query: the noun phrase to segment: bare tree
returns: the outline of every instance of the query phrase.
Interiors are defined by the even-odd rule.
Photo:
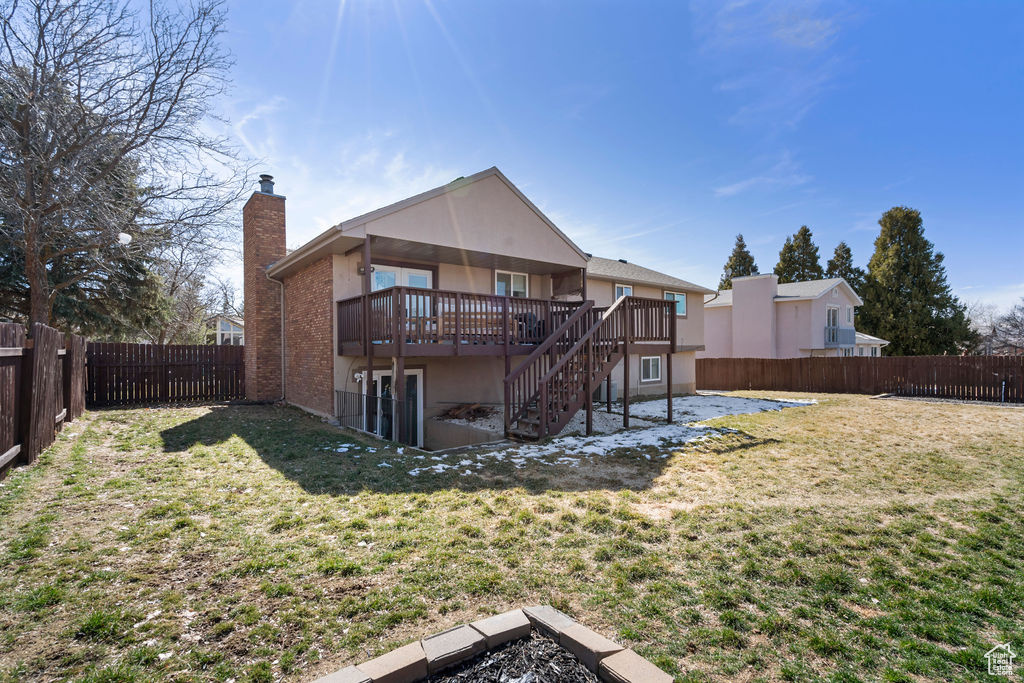
[[[1001,354],[1021,355],[1024,351],[1024,297],[1021,301],[1012,307],[1008,312],[998,318],[995,324],[994,334],[995,346]]]
[[[984,355],[991,355],[996,352],[994,348],[996,327],[999,316],[998,309],[995,305],[985,303],[980,300],[966,304],[966,313],[971,329],[977,336],[978,341],[973,353]]]
[[[28,322],[51,322],[54,303],[61,292],[110,268],[110,264],[131,256],[164,258],[169,243],[184,248],[215,249],[229,226],[226,210],[234,206],[243,189],[236,155],[225,139],[209,132],[214,100],[224,92],[229,60],[218,44],[225,18],[222,0],[199,0],[170,8],[156,2],[137,12],[136,4],[111,0],[0,0],[0,210],[0,237],[23,254],[23,269],[28,288]],[[56,262],[73,257],[74,268],[55,269]],[[173,267],[173,257],[163,265]]]

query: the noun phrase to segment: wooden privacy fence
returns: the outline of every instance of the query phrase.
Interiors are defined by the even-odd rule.
[[[76,335],[65,335],[54,329],[38,323],[32,326],[32,339],[27,341],[24,326],[12,323],[0,323],[0,477],[12,464],[29,464],[54,441],[56,434],[64,424],[80,416],[85,410],[84,366],[85,362],[85,339]]]
[[[725,390],[752,389],[829,393],[892,394],[897,395],[1020,403],[1024,402],[1024,356],[910,356],[906,357],[854,357],[775,359],[743,358],[705,358],[696,360],[696,388]]]
[[[211,345],[162,345],[89,342],[88,347],[88,365],[87,400],[90,406],[114,406],[153,403],[186,402],[239,399],[244,398],[244,347]]]

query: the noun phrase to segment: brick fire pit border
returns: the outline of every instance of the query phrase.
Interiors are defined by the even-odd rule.
[[[511,611],[450,629],[398,648],[369,661],[342,669],[319,679],[314,683],[414,683],[451,666],[507,642],[525,637],[534,629],[551,638],[578,658],[583,665],[608,683],[672,683],[672,677],[644,658],[587,628],[551,606],[536,606]]]

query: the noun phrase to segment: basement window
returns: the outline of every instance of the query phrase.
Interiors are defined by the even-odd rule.
[[[661,356],[647,356],[641,358],[641,382],[655,382],[661,380]]]

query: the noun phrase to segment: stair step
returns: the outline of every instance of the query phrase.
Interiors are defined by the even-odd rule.
[[[529,440],[538,440],[538,433],[519,429],[511,429],[509,432],[511,436]]]
[[[539,418],[521,418],[518,423],[523,423],[538,426],[541,424]]]

